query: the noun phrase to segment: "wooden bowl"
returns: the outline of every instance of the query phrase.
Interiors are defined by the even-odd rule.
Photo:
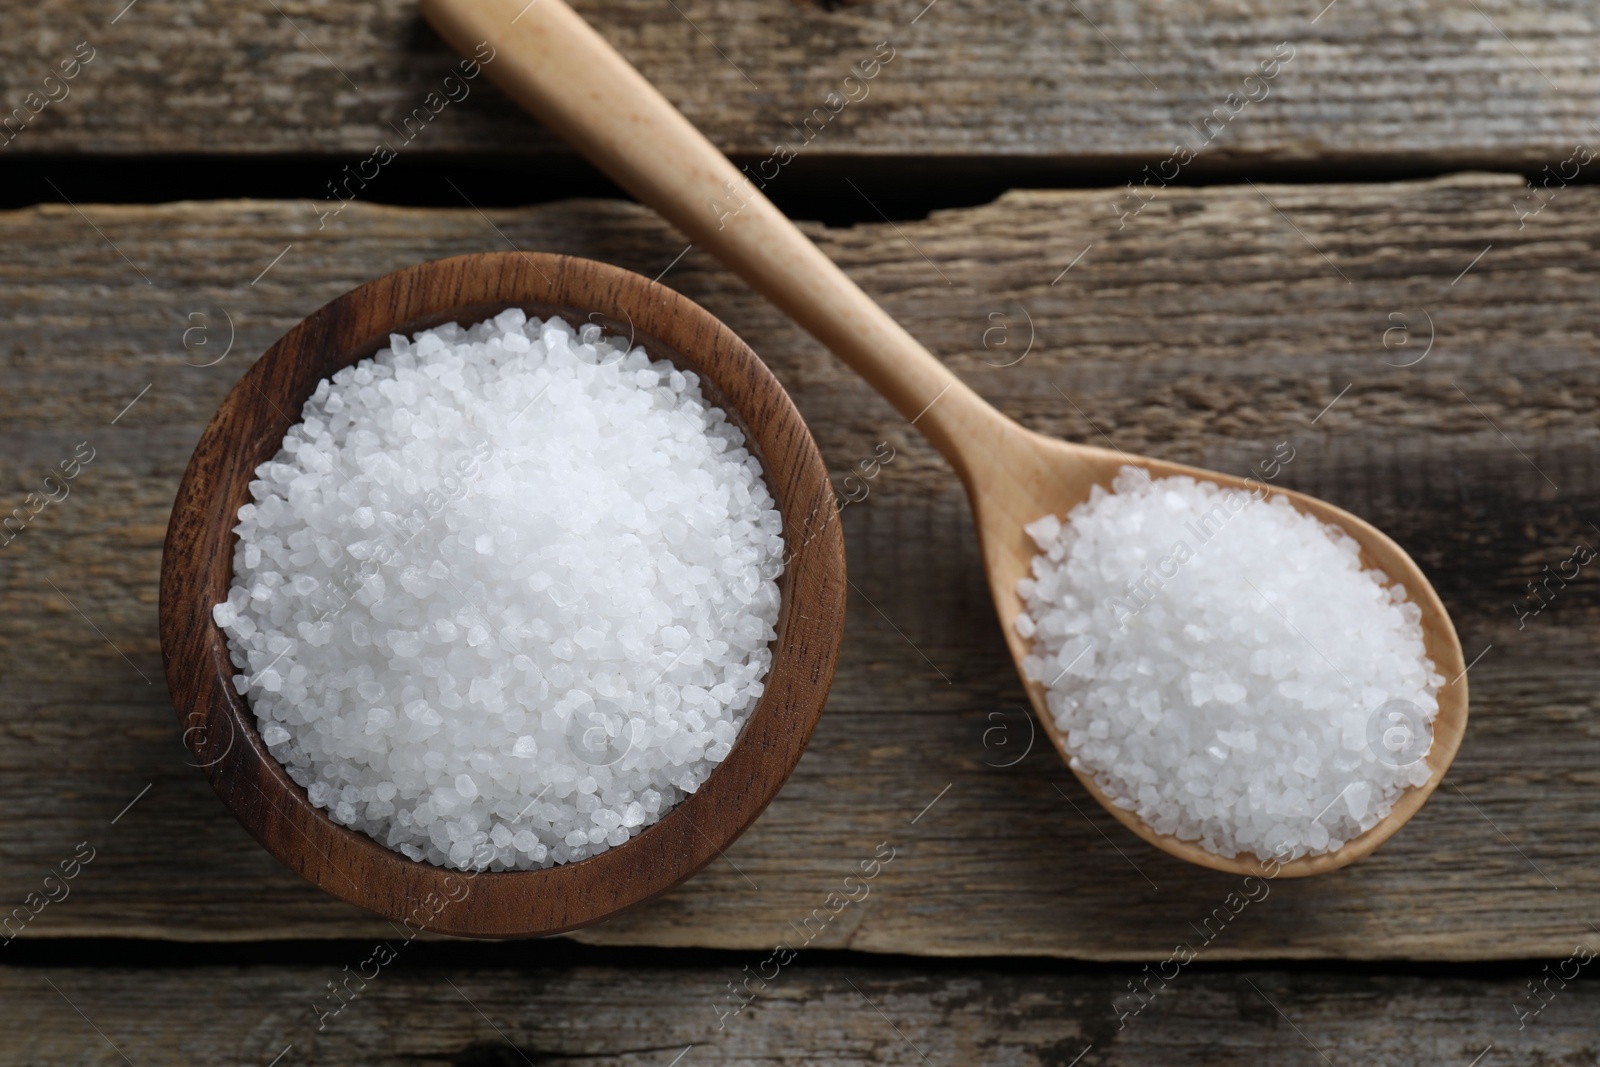
[[[412,928],[476,937],[538,937],[592,924],[659,895],[695,873],[734,841],[770,802],[798,761],[823,708],[836,664],[846,596],[844,554],[833,490],[819,450],[787,393],[750,348],[707,311],[675,292],[616,266],[566,256],[512,253],[471,255],[425,263],[378,278],[334,300],[291,329],[236,383],[203,433],[180,485],[164,546],[159,617],[165,672],[187,744],[228,808],[263,846],[285,864],[331,894]],[[390,332],[409,333],[454,320],[470,325],[511,305],[542,318],[556,312],[576,323],[594,322],[701,376],[705,395],[743,429],[783,517],[788,560],[780,580],[781,604],[765,691],[729,754],[695,793],[633,839],[589,859],[535,871],[464,873],[411,859],[331,820],[266,750],[246,701],[235,691],[226,640],[211,611],[231,588],[235,520],[257,466],[273,457],[319,380],[385,346]]]

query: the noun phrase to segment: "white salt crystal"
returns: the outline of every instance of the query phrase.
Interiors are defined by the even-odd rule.
[[[1369,725],[1384,707],[1414,708],[1424,730],[1437,714],[1437,692],[1444,681],[1426,655],[1417,608],[1380,573],[1361,569],[1357,545],[1344,532],[1294,510],[1282,496],[1263,500],[1184,477],[1152,480],[1144,472],[1124,467],[1109,494],[1098,488],[1062,522],[1049,515],[1024,527],[1039,547],[1030,576],[1017,584],[1026,608],[1014,625],[1032,644],[1023,669],[1047,686],[1049,708],[1067,737],[1073,766],[1091,775],[1115,805],[1134,811],[1146,824],[1229,857],[1248,851],[1267,859],[1285,845],[1299,856],[1337,849],[1385,816],[1405,789],[1429,780],[1425,742],[1403,762],[1369,750]]]
[[[556,317],[542,323],[513,308],[469,328],[448,324],[391,345],[320,384],[274,458],[257,469],[250,503],[239,509],[232,589],[214,610],[265,740],[317,807],[412,859],[464,869],[524,869],[576,861],[624,843],[693,792],[728,754],[761,691],[778,613],[783,523],[742,433],[702,396],[698,378],[586,325],[581,333]]]
[[[1364,781],[1358,781],[1351,784],[1343,794],[1351,817],[1359,822],[1367,817],[1372,791],[1370,784]]]

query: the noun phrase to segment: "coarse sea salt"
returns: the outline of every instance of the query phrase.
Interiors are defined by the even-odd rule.
[[[1099,487],[1062,522],[1050,515],[1026,527],[1041,552],[1017,589],[1026,606],[1014,624],[1033,643],[1023,671],[1047,687],[1047,707],[1066,738],[1074,769],[1087,773],[1117,806],[1133,811],[1149,827],[1230,858],[1246,851],[1265,859],[1331,852],[1381,821],[1405,789],[1426,782],[1431,773],[1425,759],[1442,679],[1426,654],[1418,608],[1380,572],[1361,569],[1358,545],[1344,531],[1296,511],[1285,497],[1230,489],[1184,477],[1159,479],[1125,466],[1108,492]],[[1416,732],[1410,744],[1394,743],[1394,722]]]
[[[580,329],[510,309],[467,330],[452,323],[405,338],[320,383],[274,459],[260,466],[238,518],[232,589],[213,610],[269,751],[330,817],[416,860],[463,869],[527,869],[580,860],[626,842],[699,787],[729,752],[762,692],[778,610],[784,546],[779,512],[740,430],[703,397],[697,376],[587,324]]]

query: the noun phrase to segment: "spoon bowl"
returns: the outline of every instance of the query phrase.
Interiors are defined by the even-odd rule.
[[[834,493],[820,454],[791,400],[753,351],[707,311],[677,293],[621,268],[562,255],[476,254],[425,263],[377,279],[334,300],[291,329],[235,385],[202,435],[181,483],[167,533],[161,574],[160,625],[165,672],[188,747],[220,796],[248,831],[280,861],[334,895],[415,930],[482,937],[543,936],[596,922],[666,892],[715,858],[754,821],[792,771],[819,717],[833,676],[842,633],[846,579]],[[236,692],[225,635],[212,619],[212,606],[227,598],[233,574],[234,519],[260,464],[272,458],[316,385],[342,367],[373,355],[393,332],[408,334],[455,320],[468,326],[513,305],[542,318],[556,313],[575,323],[593,323],[701,376],[703,393],[743,430],[783,519],[787,563],[779,580],[781,603],[765,690],[729,753],[696,792],[629,841],[590,858],[539,870],[465,873],[413,860],[331,820],[268,752],[245,700]]]
[[[1244,491],[1253,488],[1242,478],[1095,447],[1068,443],[1027,430],[985,406],[970,412],[973,457],[966,479],[992,595],[1009,650],[1016,662],[1036,716],[1064,760],[1073,764],[1067,741],[1046,704],[1046,686],[1020,671],[1030,645],[1013,624],[1024,605],[1017,591],[1018,580],[1029,576],[1037,548],[1022,527],[1047,514],[1063,519],[1098,485],[1109,491],[1115,475],[1126,466],[1140,467],[1154,479],[1185,476]],[[1438,710],[1426,759],[1431,773],[1426,783],[1404,790],[1386,817],[1338,849],[1274,863],[1278,877],[1301,877],[1334,870],[1369,854],[1413,816],[1443,778],[1459,746],[1467,720],[1467,681],[1461,648],[1448,615],[1430,583],[1412,559],[1380,530],[1349,512],[1305,494],[1273,488],[1269,494],[1285,496],[1296,510],[1343,529],[1359,544],[1362,568],[1379,571],[1406,590],[1407,598],[1419,607],[1425,648],[1437,672],[1448,681],[1438,692]],[[1149,843],[1177,857],[1208,868],[1241,875],[1259,873],[1263,862],[1250,852],[1227,858],[1192,842],[1156,832],[1135,813],[1112,802],[1089,773],[1071,767],[1084,788],[1122,824]]]
[[[450,44],[466,55],[491,45],[497,58],[484,68],[491,80],[637,198],[655,209],[701,246],[714,254],[866,379],[939,449],[963,481],[971,502],[995,604],[1018,670],[1028,647],[1012,626],[1021,604],[1015,590],[1036,552],[1022,526],[1050,513],[1062,517],[1098,484],[1108,486],[1121,465],[1140,465],[1154,477],[1181,473],[1226,486],[1242,486],[1242,479],[1045,438],[1010,421],[959,380],[856,285],[763,196],[755,182],[726,158],[562,0],[421,0],[424,15]],[[1387,818],[1337,851],[1284,863],[1282,874],[1307,875],[1337,868],[1371,851],[1414,814],[1444,774],[1459,744],[1466,718],[1467,696],[1460,644],[1437,596],[1415,563],[1379,530],[1339,509],[1300,494],[1286,493],[1294,506],[1344,528],[1361,546],[1363,561],[1401,584],[1422,611],[1426,645],[1438,672],[1452,681],[1440,694],[1427,784],[1404,792]],[[1177,857],[1208,867],[1243,873],[1256,869],[1251,857],[1228,859],[1151,830],[1080,774],[1092,795],[1142,838]],[[1070,756],[1045,705],[1043,687],[1024,679],[1037,716],[1064,757]]]

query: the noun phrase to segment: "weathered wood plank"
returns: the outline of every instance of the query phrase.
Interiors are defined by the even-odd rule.
[[[1177,1067],[1225,1062],[1291,1066],[1322,1062],[1404,1067],[1426,1064],[1466,1065],[1493,1047],[1485,1062],[1508,1065],[1593,1062],[1600,1049],[1600,992],[1592,981],[1550,982],[1545,1007],[1519,1030],[1519,1014],[1535,1004],[1523,982],[1545,978],[1540,964],[1484,980],[1435,977],[1181,971],[1139,1011],[1127,985],[1145,977],[1139,971],[997,973],[811,966],[801,956],[764,983],[756,972],[766,957],[732,958],[725,965],[544,968],[513,970],[409,967],[404,954],[366,983],[351,978],[343,1010],[318,1017],[338,1007],[325,986],[362,968],[371,948],[361,944],[343,961],[314,966],[157,970],[37,968],[0,970],[0,997],[21,1020],[0,1052],[0,1065],[113,1063],[119,1050],[132,1063],[215,1063],[349,1065],[405,1063],[467,1065],[584,1063],[604,1067],[825,1064]],[[738,1015],[729,1015],[728,987],[749,973],[755,996]]]
[[[806,142],[804,123],[821,107],[804,154],[869,159],[886,155],[1009,158],[1057,166],[1142,164],[1168,158],[1179,143],[1203,149],[1193,167],[1212,168],[1264,162],[1538,167],[1565,159],[1575,141],[1593,141],[1592,102],[1600,88],[1595,20],[1580,0],[1550,0],[1534,5],[1342,0],[1336,5],[1256,0],[1165,5],[1157,17],[1137,5],[1033,0],[1028,3],[751,3],[746,0],[578,0],[576,5],[725,151],[765,160],[779,143]],[[448,89],[443,80],[457,61],[422,22],[411,0],[364,4],[291,2],[238,9],[188,0],[143,0],[119,15],[120,5],[72,1],[16,11],[0,48],[0,105],[19,109],[13,153],[337,153],[365,157],[380,140],[405,153],[481,152],[550,159],[564,150],[482,81]],[[881,41],[893,59],[871,81],[845,84],[853,66],[873,58]],[[91,58],[70,82],[45,82],[82,42]],[[1293,57],[1266,83],[1243,80],[1274,59]],[[403,126],[432,91],[438,118]]]
[[[1242,473],[1284,439],[1297,449],[1281,479],[1371,517],[1424,562],[1475,656],[1473,721],[1449,782],[1413,823],[1370,859],[1331,876],[1273,887],[1272,898],[1207,949],[1208,958],[1360,957],[1505,958],[1561,953],[1600,900],[1594,843],[1598,605],[1584,575],[1520,630],[1512,605],[1528,582],[1594,532],[1597,348],[1592,293],[1600,262],[1600,190],[1569,189],[1519,231],[1510,179],[1468,178],[1416,184],[1173,191],[1118,231],[1102,210],[1106,192],[1026,193],[915,224],[813,231],[828,251],[982,393],[1038,429]],[[83,839],[99,850],[66,899],[39,914],[25,935],[234,939],[376,935],[385,928],[285,873],[244,835],[185,761],[158,672],[154,593],[165,513],[192,443],[226,388],[275,336],[326,299],[371,276],[422,259],[504,244],[478,213],[353,207],[319,235],[304,204],[233,203],[82,210],[48,207],[0,216],[5,310],[0,488],[16,503],[81,440],[99,450],[65,501],[45,508],[0,557],[0,902],[18,903]],[[1157,960],[1235,886],[1226,877],[1188,868],[1144,847],[1092,807],[1044,746],[1007,768],[1026,744],[1025,704],[992,619],[961,494],[944,463],[859,381],[696,249],[666,277],[749,339],[790,389],[840,478],[885,439],[899,452],[844,518],[855,597],[831,707],[790,785],[727,858],[660,902],[581,935],[593,942],[758,949],[790,934],[880,841],[899,850],[869,898],[818,933],[814,945],[884,952]],[[617,203],[571,203],[488,215],[517,246],[591,255],[656,275],[684,249],[681,239],[643,210]],[[211,314],[211,349],[182,343],[190,311]],[[227,333],[224,310],[238,329],[234,352],[208,369]],[[1015,360],[1031,320],[1034,349]]]

